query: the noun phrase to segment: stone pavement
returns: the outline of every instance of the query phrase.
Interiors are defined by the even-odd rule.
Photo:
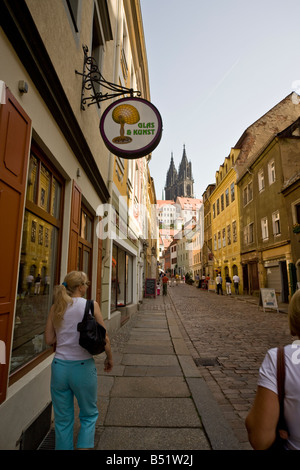
[[[259,305],[259,298],[247,296],[222,296],[186,285],[181,285],[169,289],[169,298],[181,322],[181,332],[201,375],[205,381],[224,416],[238,440],[241,448],[245,450],[251,449],[244,423],[246,417],[252,405],[256,392],[259,367],[268,349],[290,343],[291,339],[286,312],[288,304],[279,304],[279,312],[268,309],[264,311]]]
[[[240,296],[240,298],[221,296],[184,284],[168,288],[168,295],[144,299],[139,311],[111,338],[114,362],[113,372],[106,374],[103,370],[104,354],[95,357],[99,382],[98,393],[99,416],[96,430],[95,449],[104,451],[159,450],[163,451],[228,450],[251,450],[244,425],[244,419],[250,407],[255,394],[258,368],[267,349],[280,343],[285,344],[290,340],[286,316],[276,312],[263,312],[256,307],[259,300]],[[75,443],[80,420],[75,419]]]
[[[96,434],[96,449],[103,450],[232,450],[240,448],[238,442],[196,365],[181,333],[181,323],[177,316],[169,297],[160,297],[144,299],[141,310],[111,339],[115,366],[110,374],[103,373],[103,355],[96,357],[99,379],[99,406],[100,414]]]

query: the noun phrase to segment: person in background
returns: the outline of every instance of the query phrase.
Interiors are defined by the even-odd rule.
[[[79,333],[76,325],[83,320],[86,302],[85,295],[89,284],[86,273],[79,271],[73,271],[67,274],[62,285],[56,286],[54,293],[54,301],[48,316],[45,332],[45,340],[48,345],[56,344],[56,350],[51,369],[51,393],[54,412],[55,428],[55,450],[73,450],[74,402],[74,396],[76,397],[80,410],[79,416],[81,425],[78,437],[77,449],[90,449],[94,447],[95,425],[98,417],[97,398],[97,373],[93,356],[86,350],[79,345]],[[109,338],[106,333],[106,344],[105,348],[106,358],[104,362],[104,371],[110,372],[113,366],[112,353]],[[98,303],[94,301],[94,314],[97,321],[105,327]]]
[[[239,286],[240,280],[239,276],[235,274],[233,277],[233,278],[235,293],[237,296],[239,293]]]
[[[219,272],[216,278],[217,292],[218,296],[220,292],[222,296],[223,295],[222,284],[222,278],[220,273]]]
[[[276,432],[280,409],[278,397],[277,384],[277,348],[271,348],[267,353],[259,370],[258,386],[253,406],[246,418],[245,423],[248,433],[249,442],[255,450],[260,450],[269,449],[275,440]],[[284,347],[285,365],[285,371],[286,373],[285,382],[284,414],[287,430],[280,432],[282,438],[285,439],[285,448],[288,450],[300,450],[300,343],[300,289],[293,296],[289,304],[288,319],[291,335],[299,339]]]
[[[166,275],[165,273],[162,279],[163,287],[163,295],[167,295],[167,288],[169,279]]]
[[[34,283],[35,281],[35,289],[34,294],[37,295],[41,292],[40,291],[41,277],[39,273],[35,280]]]
[[[226,291],[227,295],[231,295],[231,284],[232,282],[230,277],[227,273],[225,280],[226,284]]]

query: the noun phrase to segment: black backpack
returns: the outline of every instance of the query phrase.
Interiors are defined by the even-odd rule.
[[[106,329],[101,325],[97,322],[94,316],[94,304],[93,300],[87,300],[86,303],[85,311],[82,322],[78,322],[77,329],[80,333],[79,344],[91,354],[96,355],[100,354],[104,352],[106,343],[105,339],[106,333]]]

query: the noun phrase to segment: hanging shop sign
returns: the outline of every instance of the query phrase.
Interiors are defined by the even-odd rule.
[[[148,101],[141,98],[124,98],[115,102],[106,109],[101,118],[100,123],[100,132],[106,146],[113,154],[126,159],[135,159],[143,157],[152,152],[158,145],[161,139],[162,133],[162,120],[159,112],[155,106]]]

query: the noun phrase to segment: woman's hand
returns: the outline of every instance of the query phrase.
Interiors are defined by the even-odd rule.
[[[104,362],[104,371],[107,372],[111,372],[111,371],[113,367],[113,360],[108,358],[107,356]]]

